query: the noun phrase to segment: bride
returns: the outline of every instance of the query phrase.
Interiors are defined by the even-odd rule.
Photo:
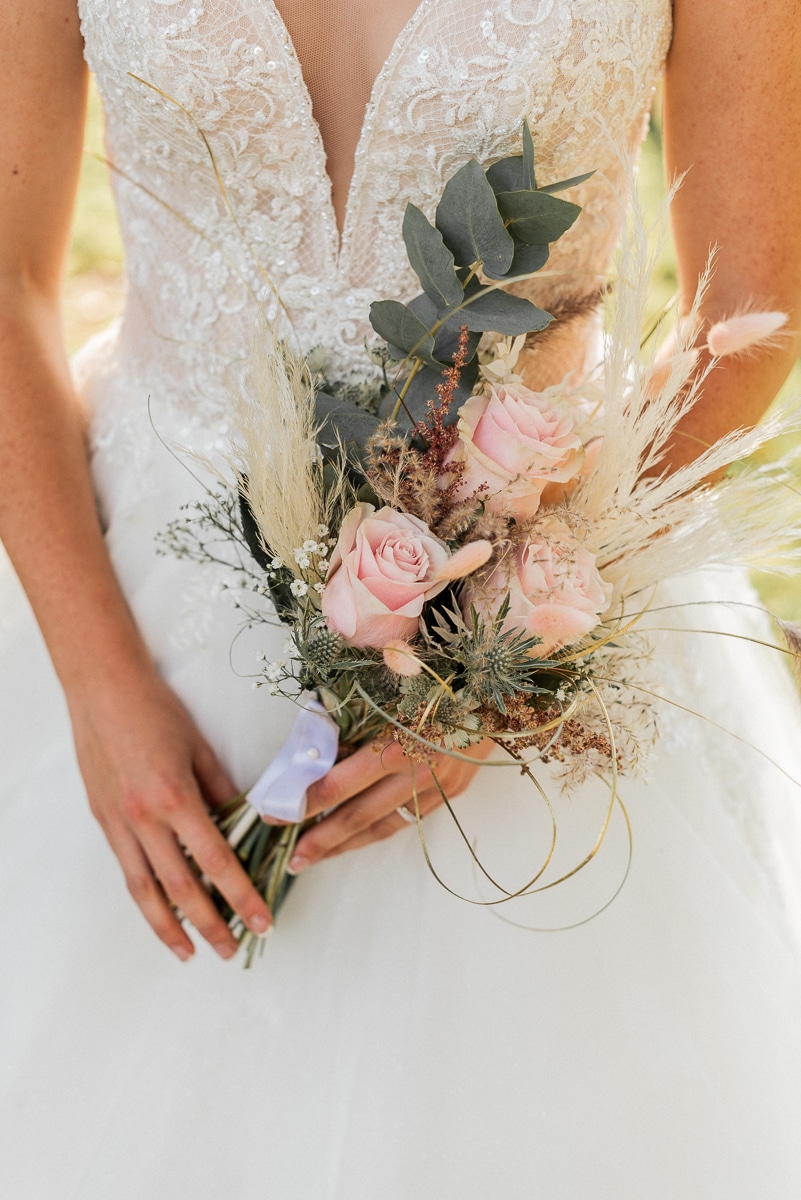
[[[295,887],[251,972],[229,964],[235,942],[186,864],[185,847],[257,934],[272,918],[206,813],[257,778],[290,729],[292,706],[249,688],[253,659],[219,580],[184,562],[156,557],[154,537],[193,495],[191,478],[164,443],[215,456],[228,442],[227,393],[250,338],[255,293],[275,325],[320,352],[340,379],[358,370],[371,298],[414,294],[399,233],[407,199],[430,211],[447,177],[472,155],[485,164],[516,150],[523,117],[530,117],[543,181],[599,170],[571,194],[584,211],[528,294],[565,317],[527,356],[527,383],[543,388],[586,360],[595,325],[592,313],[621,226],[622,177],[610,144],[636,146],[665,59],[665,146],[669,173],[688,173],[672,209],[683,304],[688,304],[712,244],[720,248],[703,315],[711,322],[750,301],[801,316],[801,53],[794,0],[756,7],[723,0],[324,0],[6,0],[2,61],[0,237],[0,533],[16,573],[0,567],[0,929],[0,1186],[12,1200],[126,1200],[131,1197],[333,1200],[426,1198],[788,1200],[801,1194],[800,793],[750,743],[799,778],[797,707],[786,675],[750,642],[696,633],[699,626],[762,636],[743,583],[729,572],[675,586],[673,631],[653,633],[658,690],[708,722],[665,704],[649,779],[626,783],[635,839],[632,874],[614,905],[586,924],[620,877],[623,836],[571,886],[503,919],[449,897],[428,875],[416,834],[396,811],[411,799],[405,758],[361,750],[312,788],[312,810],[333,810],[298,844]],[[87,61],[102,91],[127,264],[127,303],[121,324],[67,366],[58,317],[61,269],[81,151]],[[525,781],[481,767],[444,760],[440,774],[473,838],[510,878],[528,867],[532,838]],[[800,346],[796,335],[714,373],[672,448],[673,467],[732,427],[757,420],[784,379]],[[477,885],[434,791],[421,795],[430,854],[449,883],[475,896]],[[598,800],[589,786],[561,800],[560,816],[575,850]],[[27,594],[67,702],[63,705],[17,578]],[[178,924],[169,901],[181,907],[197,936]]]

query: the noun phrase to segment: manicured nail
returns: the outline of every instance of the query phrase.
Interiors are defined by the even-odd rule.
[[[287,870],[290,875],[297,875],[310,865],[309,859],[299,855],[295,855],[290,861]]]
[[[255,934],[265,934],[271,926],[271,921],[266,917],[261,915],[257,915],[248,920],[249,927]]]
[[[178,957],[180,961],[185,962],[189,960],[192,956],[192,951],[185,946],[179,945],[172,947],[174,954]]]
[[[236,952],[237,947],[226,942],[227,943],[218,943],[214,947],[219,956],[226,960],[228,960],[232,958]]]

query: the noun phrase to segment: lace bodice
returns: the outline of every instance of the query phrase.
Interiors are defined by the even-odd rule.
[[[273,321],[293,327],[303,348],[325,347],[333,373],[340,376],[362,365],[368,303],[381,295],[406,299],[420,290],[409,268],[400,233],[403,208],[409,199],[431,215],[447,178],[472,155],[484,164],[517,150],[524,116],[533,128],[541,184],[597,167],[599,174],[571,194],[585,209],[575,228],[558,244],[536,297],[541,301],[605,270],[619,228],[618,169],[611,147],[639,140],[669,40],[672,8],[667,0],[424,0],[396,38],[375,81],[357,145],[340,242],[322,140],[296,51],[274,0],[79,0],[87,56],[103,95],[128,276],[127,306],[113,348],[116,380],[127,379],[125,404],[143,404],[148,393],[168,433],[224,423],[228,370],[245,352],[257,297]],[[105,432],[98,413],[97,436],[119,433],[119,411]],[[117,381],[106,389],[105,403],[120,389]],[[134,379],[142,396],[130,396]]]

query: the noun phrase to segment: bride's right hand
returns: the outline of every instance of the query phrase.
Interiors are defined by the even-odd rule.
[[[178,698],[154,673],[139,673],[122,688],[119,683],[70,703],[78,757],[91,807],[121,865],[129,891],[157,936],[184,962],[195,950],[171,905],[179,909],[223,959],[231,958],[236,949],[236,940],[187,860],[184,848],[255,933],[264,933],[271,923],[270,913],[231,849],[210,818],[205,807],[224,804],[237,790]]]
[[[4,181],[0,195],[0,536],[29,596],[69,702],[81,767],[92,807],[122,865],[131,892],[157,935],[181,958],[190,956],[194,947],[172,909],[173,902],[224,957],[230,957],[236,942],[187,861],[186,850],[255,932],[268,927],[269,912],[203,806],[228,801],[236,791],[179,701],[158,677],[116,581],[101,532],[87,458],[81,407],[74,394],[60,323],[60,292],[73,196],[81,163],[87,76],[76,0],[6,0],[2,15],[15,36],[0,40],[0,140]]]

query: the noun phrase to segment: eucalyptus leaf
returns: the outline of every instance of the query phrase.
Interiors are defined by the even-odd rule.
[[[508,336],[516,336],[524,333],[541,331],[553,320],[552,316],[525,299],[501,290],[481,288],[474,294],[474,298],[452,319],[467,325],[469,329],[478,332],[493,331]]]
[[[579,206],[540,191],[518,191],[498,193],[497,198],[498,206],[509,230],[515,238],[530,245],[539,245],[556,241],[572,226],[582,210]]]
[[[429,331],[438,319],[438,312],[437,307],[430,297],[423,292],[410,301],[407,306],[419,319]],[[460,302],[463,294],[461,283],[460,285]]]
[[[405,394],[403,404],[396,415],[396,423],[401,432],[407,433],[417,421],[421,420],[426,415],[428,402],[437,398],[436,387],[443,381],[441,371],[436,371],[426,367],[419,370],[412,379]],[[383,412],[385,419],[391,416],[397,404],[398,396],[404,384],[405,380],[399,380],[384,402],[385,408]]]
[[[251,508],[242,490],[239,492],[239,508],[243,534],[251,554],[259,566],[265,571],[269,570],[272,554],[264,547],[259,529]]]
[[[409,202],[404,213],[402,232],[410,263],[418,277],[425,292],[440,309],[454,306],[460,302],[463,291],[455,273],[454,256],[443,240],[442,233],[431,224],[419,208]],[[493,208],[498,212],[493,200]]]
[[[343,446],[350,462],[361,469],[366,463],[365,447],[380,424],[378,417],[351,403],[336,399],[323,392],[315,394],[315,419],[318,426],[317,441],[323,449],[336,450]]]
[[[427,327],[409,307],[393,300],[374,301],[370,306],[369,317],[373,329],[392,346],[398,347],[406,354],[411,354],[434,365],[433,353],[434,339]]]
[[[593,176],[596,172],[593,170],[583,174],[561,181],[546,186],[539,189],[542,193],[551,194],[579,185]]]
[[[511,263],[514,251],[514,241],[505,228],[493,192],[481,167],[475,159],[470,159],[447,183],[436,212],[436,226],[459,266],[469,266],[479,260],[487,271],[504,273]]]
[[[540,270],[545,264],[549,258],[550,250],[548,245],[530,245],[520,242],[516,244],[515,254],[511,266],[504,275],[492,275],[488,270],[486,274],[491,278],[509,280],[528,275]]]
[[[528,189],[528,181],[525,166],[521,155],[515,155],[500,160],[493,164],[486,172],[486,178],[494,194]]]

